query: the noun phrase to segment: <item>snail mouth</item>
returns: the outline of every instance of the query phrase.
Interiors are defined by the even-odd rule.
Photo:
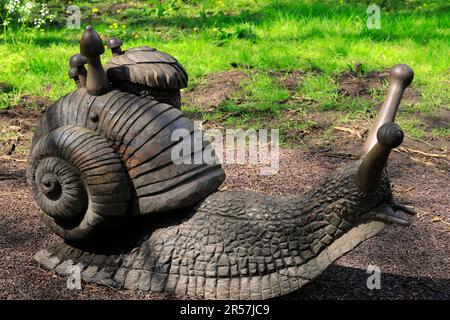
[[[397,212],[395,210],[401,211],[410,215],[416,214],[416,211],[414,209],[407,207],[402,204],[397,202],[393,202],[393,203],[389,205],[385,205],[377,209],[374,216],[375,220],[382,221],[388,223],[392,223],[404,226],[407,226],[411,224],[410,219],[403,217]]]

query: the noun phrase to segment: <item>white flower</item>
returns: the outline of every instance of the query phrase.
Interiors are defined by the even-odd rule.
[[[8,12],[9,13],[11,14],[15,12],[17,8],[20,4],[20,0],[9,0],[9,1],[5,6]]]
[[[49,14],[49,11],[46,3],[44,3],[41,5],[41,9],[40,12],[41,16],[45,17],[46,16]]]
[[[26,15],[30,15],[34,6],[34,3],[32,2],[27,2],[23,7],[23,13]]]

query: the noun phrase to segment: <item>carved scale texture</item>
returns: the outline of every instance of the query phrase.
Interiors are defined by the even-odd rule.
[[[67,95],[60,99],[49,109],[41,120],[33,139],[32,146],[32,151],[41,139],[53,130],[65,126],[73,125],[85,128],[108,141],[113,149],[119,156],[132,182],[137,198],[137,207],[134,214],[149,214],[176,209],[193,205],[218,188],[225,178],[225,174],[220,165],[208,163],[175,165],[171,159],[172,148],[180,142],[171,140],[171,134],[176,129],[184,129],[188,138],[193,139],[193,123],[178,110],[170,105],[161,103],[149,98],[143,98],[116,90],[113,90],[102,96],[91,96],[83,88]],[[204,143],[197,146],[192,142],[190,157],[197,155],[209,144]]]
[[[360,193],[355,187],[354,178],[360,160],[334,173],[325,183],[301,198],[281,198],[240,190],[218,192],[207,197],[184,222],[156,230],[128,253],[104,256],[83,251],[61,244],[39,253],[35,258],[49,268],[63,274],[68,266],[78,264],[83,270],[83,278],[88,281],[122,288],[171,293],[209,299],[264,299],[289,293],[299,288],[319,275],[328,265],[363,241],[381,231],[384,226],[382,222],[371,222],[371,216],[381,205],[390,201],[392,197],[388,178],[385,174],[377,191],[371,194]]]

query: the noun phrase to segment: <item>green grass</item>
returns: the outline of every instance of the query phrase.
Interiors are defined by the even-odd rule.
[[[450,128],[445,128],[442,127],[438,128],[433,128],[432,132],[435,136],[446,139],[450,139]]]
[[[412,106],[405,106],[405,112],[431,112],[448,106],[450,96],[448,91],[450,8],[447,1],[381,1],[381,30],[369,30],[366,25],[366,5],[359,1],[236,0],[218,1],[195,1],[167,0],[156,6],[154,1],[128,1],[126,6],[118,6],[119,1],[106,0],[93,3],[85,1],[70,1],[81,7],[84,25],[90,23],[104,36],[118,35],[123,38],[126,47],[149,45],[172,54],[186,67],[190,77],[190,87],[196,85],[204,75],[231,69],[233,64],[252,71],[242,84],[240,92],[211,114],[203,114],[204,119],[221,121],[229,125],[257,126],[266,124],[268,119],[283,119],[283,110],[322,111],[340,111],[344,116],[373,112],[376,102],[341,96],[337,93],[336,77],[356,62],[362,62],[365,72],[384,70],[397,63],[407,63],[416,71],[413,87],[421,92],[421,100]],[[12,91],[0,93],[0,108],[14,107],[22,93],[28,93],[55,99],[76,88],[67,77],[67,59],[79,50],[78,43],[82,30],[70,30],[64,27],[63,12],[69,1],[53,1],[52,10],[57,10],[59,19],[56,25],[32,34],[27,30],[17,30],[7,34],[0,34],[0,54],[2,61],[0,81],[12,84]],[[292,70],[298,69],[309,72],[305,80],[299,85],[295,94],[310,99],[311,103],[281,102],[289,98],[288,94],[267,71]],[[372,93],[381,100],[385,93],[385,88]],[[415,132],[411,124],[406,131],[420,137],[420,132]],[[300,125],[295,121],[283,125],[289,127]],[[187,112],[198,112],[193,105],[188,107]],[[111,54],[107,52],[102,59],[107,60]]]
[[[17,140],[21,135],[17,131],[11,130],[4,130],[0,131],[0,142],[3,142],[13,140]]]
[[[278,113],[282,107],[280,105],[290,96],[287,90],[284,89],[279,86],[275,78],[261,72],[262,73],[256,73],[250,76],[241,83],[241,90],[235,100],[243,101],[245,102],[237,104],[232,100],[219,108],[224,112],[240,113],[263,112],[268,111],[274,113]]]
[[[404,131],[408,133],[408,135],[414,138],[420,139],[424,137],[425,136],[425,132],[423,128],[423,124],[419,119],[415,118],[409,118],[402,115],[402,116],[398,117],[397,121],[398,123]]]

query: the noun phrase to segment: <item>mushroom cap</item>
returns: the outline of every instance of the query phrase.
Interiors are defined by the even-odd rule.
[[[71,67],[69,71],[69,75],[70,79],[74,79],[74,78],[78,77],[79,73],[78,75],[78,71],[76,67]]]
[[[105,52],[104,44],[99,35],[91,26],[87,26],[85,30],[80,41],[80,51],[81,55],[86,57],[91,58],[99,56]]]
[[[107,45],[107,46],[110,50],[111,49],[117,48],[122,46],[123,44],[122,40],[116,37],[112,37],[108,40]]]
[[[69,64],[70,68],[77,68],[85,65],[86,63],[87,65],[87,58],[78,53],[78,54],[73,55],[69,60]]]
[[[113,82],[126,81],[154,88],[169,89],[179,89],[187,87],[188,80],[188,76],[182,65],[172,56],[164,52],[159,51],[153,48],[144,46],[127,50],[124,54],[112,57],[105,65],[105,69],[109,78]]]

